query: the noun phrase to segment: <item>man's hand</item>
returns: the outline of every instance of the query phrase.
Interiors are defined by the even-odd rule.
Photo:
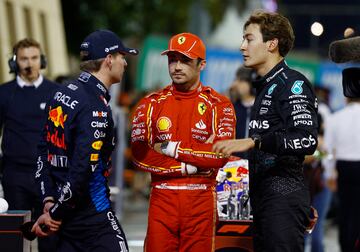
[[[333,192],[337,192],[338,187],[337,182],[337,178],[329,178],[328,180],[327,178],[326,185],[329,189],[329,190]]]
[[[163,154],[161,150],[161,143],[155,143],[153,148],[154,148],[155,151],[161,154]]]
[[[230,155],[235,152],[244,152],[249,150],[250,149],[254,148],[255,144],[253,139],[249,138],[248,138],[243,139],[229,140],[224,140],[218,141],[213,145],[212,150],[217,153],[219,154]]]
[[[171,157],[176,158],[177,152],[180,142],[170,141],[165,141],[161,143],[155,143],[153,147],[155,151],[161,154]]]
[[[39,237],[43,237],[48,236],[54,232],[58,231],[60,227],[61,223],[61,221],[57,221],[53,220],[49,214],[49,212],[46,212],[40,216],[33,226],[31,230],[31,232],[33,232]],[[47,227],[48,230],[44,230],[43,226],[44,227]]]
[[[205,143],[208,143],[212,144],[215,138],[216,134],[212,134],[206,141]]]
[[[181,162],[181,169],[182,175],[186,176],[187,175],[191,175],[196,174],[198,170],[197,167],[196,167],[192,165]]]
[[[43,213],[45,213],[49,212],[50,208],[54,205],[54,202],[49,202],[51,201],[47,202],[46,202],[43,209]]]

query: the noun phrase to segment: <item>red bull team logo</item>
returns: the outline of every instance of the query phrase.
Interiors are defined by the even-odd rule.
[[[54,129],[54,133],[52,133],[48,131],[47,134],[47,141],[52,143],[55,146],[59,148],[67,150],[66,149],[65,137],[64,134],[60,132],[56,129]]]
[[[60,127],[64,128],[64,122],[66,121],[67,117],[68,116],[64,114],[61,106],[56,107],[58,108],[50,109],[49,114],[49,119],[54,123],[55,127],[57,127],[62,126]]]

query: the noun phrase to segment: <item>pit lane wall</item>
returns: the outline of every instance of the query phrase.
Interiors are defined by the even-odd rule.
[[[167,64],[167,57],[161,55],[161,52],[167,49],[168,38],[151,36],[145,40],[142,48],[137,70],[136,85],[137,90],[142,91],[150,91],[159,89],[169,84],[171,80],[168,73]],[[316,86],[329,88],[330,92],[329,104],[332,110],[337,110],[341,108],[345,105],[345,100],[342,91],[342,69],[350,66],[350,64],[336,64],[326,60],[321,61],[307,60],[295,58],[290,56],[286,58],[289,66],[301,72]],[[226,94],[231,84],[234,79],[237,68],[242,64],[243,60],[239,50],[231,50],[210,46],[207,46],[207,65],[201,76],[201,80],[204,84],[212,87],[220,93]]]

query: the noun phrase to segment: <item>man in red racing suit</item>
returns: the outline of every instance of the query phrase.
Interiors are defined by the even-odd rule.
[[[211,150],[213,141],[234,138],[236,121],[233,106],[227,98],[219,94],[211,88],[203,86],[200,80],[200,72],[205,66],[205,46],[199,37],[189,33],[181,33],[172,37],[169,43],[169,49],[164,52],[168,57],[169,73],[172,79],[172,84],[157,92],[151,94],[141,100],[133,114],[132,123],[131,144],[134,164],[139,168],[147,172],[151,172],[152,178],[152,188],[149,206],[149,213],[147,234],[145,242],[145,251],[151,252],[174,251],[215,251],[216,202],[215,179],[217,172],[227,161],[227,157],[215,154]]]

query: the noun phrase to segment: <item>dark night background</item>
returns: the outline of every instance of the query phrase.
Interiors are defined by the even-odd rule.
[[[121,0],[108,0],[104,1],[92,0],[85,0],[71,1],[61,0],[62,5],[68,49],[72,54],[77,54],[79,41],[90,32],[100,27],[105,27],[114,31],[122,37],[131,38],[140,41],[148,35],[161,33],[169,35],[188,29],[188,24],[195,18],[189,15],[191,6],[200,2],[204,9],[208,12],[211,19],[211,25],[210,30],[216,27],[222,19],[226,9],[229,4],[236,6],[240,11],[246,6],[247,0],[200,0],[196,1],[188,0],[177,1],[159,0]],[[278,0],[278,11],[289,18],[294,28],[296,37],[295,49],[311,52],[326,58],[329,44],[333,41],[342,38],[344,29],[350,26],[360,31],[360,0]],[[310,31],[310,25],[316,21],[321,22],[324,28],[323,34],[319,37],[313,36]]]
[[[281,13],[285,12],[294,28],[296,37],[295,44],[295,49],[310,49],[324,57],[327,56],[328,47],[331,42],[338,39],[342,39],[344,30],[348,27],[351,27],[360,32],[360,0],[322,0],[283,0],[279,2],[280,11]],[[311,24],[316,21],[322,23],[324,30],[323,34],[319,37],[316,37],[311,34],[310,29]]]

